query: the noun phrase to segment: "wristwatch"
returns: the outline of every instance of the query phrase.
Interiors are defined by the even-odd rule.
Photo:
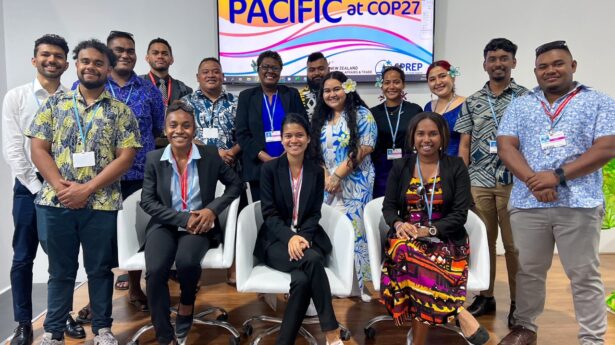
[[[436,227],[434,226],[430,226],[428,229],[429,234],[432,236],[436,236],[438,232]]]
[[[564,175],[564,171],[561,167],[554,170],[554,174],[555,174],[559,181],[559,185],[563,187],[567,187],[565,173]]]

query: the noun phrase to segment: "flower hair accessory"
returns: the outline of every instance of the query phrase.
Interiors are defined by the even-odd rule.
[[[353,80],[349,78],[344,82],[343,81],[342,86],[343,88],[345,93],[347,94],[351,92],[355,92],[357,83]]]
[[[252,60],[251,62],[251,66],[254,72],[258,72],[258,68],[257,64],[255,60]]]
[[[459,68],[454,66],[451,66],[448,72],[449,75],[453,78],[454,78],[461,75],[460,72]]]

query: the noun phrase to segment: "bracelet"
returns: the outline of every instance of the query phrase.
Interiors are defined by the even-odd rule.
[[[333,172],[333,175],[339,179],[340,180],[344,179],[343,178],[335,172]]]
[[[396,223],[394,223],[394,227],[396,231],[397,231],[399,227],[403,225],[403,222],[401,221],[396,221]]]

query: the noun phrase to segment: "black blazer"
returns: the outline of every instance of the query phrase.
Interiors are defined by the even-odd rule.
[[[243,177],[244,181],[258,181],[260,177],[260,168],[262,163],[258,157],[258,153],[265,149],[265,138],[262,121],[263,91],[261,85],[243,91],[239,94],[236,118],[236,136],[242,151],[242,159]],[[307,118],[306,112],[298,92],[295,88],[291,88],[283,85],[278,85],[277,88],[280,101],[285,113],[298,113],[303,115]]]
[[[440,161],[440,175],[444,202],[442,212],[443,217],[432,224],[438,229],[438,238],[445,240],[450,238],[457,244],[463,244],[467,236],[464,225],[466,221],[468,211],[473,204],[469,174],[466,167],[461,158],[444,155]],[[395,160],[387,181],[387,186],[382,209],[385,221],[390,226],[389,235],[395,234],[395,230],[393,226],[396,221],[404,221],[407,215],[407,211],[405,195],[415,168],[417,155],[412,155],[404,158]]]
[[[292,219],[293,203],[288,160],[286,154],[283,155],[264,164],[261,170],[261,208],[264,221],[258,234],[255,247],[254,254],[259,260],[264,261],[266,251],[270,245],[278,241],[287,245],[291,237],[298,233],[312,244],[320,248],[324,254],[330,253],[332,249],[330,240],[325,232],[319,224],[324,194],[324,175],[323,168],[308,160],[304,160],[302,184],[299,199],[298,220],[297,224],[299,229],[296,234],[290,228]]]
[[[146,239],[148,232],[163,227],[171,228],[175,230],[179,227],[186,227],[190,216],[189,212],[175,210],[172,206],[171,184],[173,169],[169,161],[160,161],[165,148],[149,152],[146,157],[146,164],[140,204],[143,210],[152,217],[146,228]],[[215,146],[197,146],[201,157],[198,161],[197,167],[199,176],[200,193],[203,207],[211,209],[217,216],[239,196],[244,187],[243,183],[232,169],[222,161]],[[223,241],[223,233],[217,217],[214,228],[207,232],[206,236],[212,240],[212,248]],[[222,196],[215,198],[216,185],[219,179],[226,187]]]

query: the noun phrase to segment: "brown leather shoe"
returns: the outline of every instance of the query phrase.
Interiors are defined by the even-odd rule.
[[[534,332],[524,327],[520,326],[514,326],[511,332],[507,336],[502,339],[498,345],[537,345],[537,336],[536,332]]]

